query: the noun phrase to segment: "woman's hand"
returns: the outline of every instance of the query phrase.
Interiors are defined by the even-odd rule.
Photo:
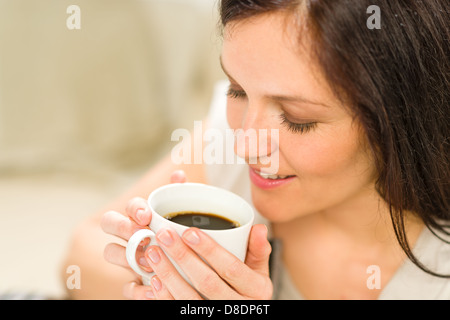
[[[125,211],[125,215],[116,211],[108,211],[102,216],[101,225],[103,231],[126,241],[137,231],[141,229],[147,229],[151,221],[151,212],[145,199],[137,197],[129,201]],[[134,273],[127,262],[125,253],[126,249],[124,245],[120,245],[116,243],[109,243],[104,250],[104,258],[110,263],[121,266],[128,269]],[[124,292],[125,296],[129,298],[128,290],[130,287],[137,286],[140,288],[133,291],[136,298],[148,298],[148,287],[138,286],[141,282],[140,277],[136,274],[136,281],[127,285]],[[143,246],[139,246],[136,255],[136,260],[141,267],[148,272],[152,272],[144,256]],[[184,171],[175,171],[170,178],[170,183],[182,183],[186,182],[186,177]]]
[[[191,228],[185,231],[181,237],[175,232],[169,229],[164,229],[157,233],[157,241],[160,246],[150,246],[145,252],[144,256],[156,275],[151,279],[153,294],[156,299],[201,299],[205,297],[209,299],[272,299],[272,284],[269,277],[268,262],[271,248],[267,238],[267,228],[262,224],[253,226],[250,234],[246,261],[244,263],[217,244],[214,240],[197,228]],[[191,281],[196,290],[191,287],[177,271],[161,248],[176,262]],[[126,291],[131,299],[139,297],[142,287],[131,284]],[[200,257],[207,261],[207,265]]]
[[[267,228],[263,225],[254,225],[250,233],[246,262],[244,263],[217,244],[214,240],[197,228],[191,228],[185,231],[181,237],[171,229],[162,229],[155,235],[159,246],[149,246],[144,253],[143,246],[137,249],[136,258],[139,265],[146,271],[155,273],[151,280],[151,286],[144,286],[138,277],[132,282],[125,285],[123,292],[126,298],[135,299],[201,299],[205,297],[209,299],[270,299],[272,295],[272,284],[269,277],[268,263],[271,250],[267,237]],[[151,213],[145,200],[141,198],[133,198],[125,210],[128,217],[114,211],[106,212],[100,224],[105,232],[119,237],[127,241],[139,229],[147,228],[151,220]],[[117,244],[108,244],[104,250],[105,259],[111,263],[129,268],[125,255],[125,247]],[[188,284],[177,271],[161,248],[181,267],[195,288]],[[186,182],[186,177],[182,171],[176,171],[171,178],[171,182]],[[208,264],[202,261],[201,256]]]

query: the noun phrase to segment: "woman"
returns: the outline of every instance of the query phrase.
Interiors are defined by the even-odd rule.
[[[238,182],[250,178],[251,199],[256,209],[267,221],[271,237],[281,241],[281,280],[275,287],[269,276],[268,262],[271,250],[265,226],[254,225],[250,236],[247,260],[241,264],[200,231],[192,228],[180,237],[168,229],[157,234],[159,244],[183,269],[203,296],[214,299],[261,298],[300,299],[450,299],[450,247],[444,238],[449,235],[446,225],[450,222],[449,197],[449,61],[449,20],[442,1],[319,1],[257,0],[251,1],[223,0],[220,5],[223,33],[222,66],[230,81],[227,102],[227,120],[231,129],[275,129],[279,131],[279,141],[268,149],[266,155],[256,155],[247,150],[236,150],[249,164],[246,176],[238,175]],[[196,299],[202,297],[181,278],[160,248],[147,247],[140,264],[156,273],[151,287],[142,286],[136,279],[123,286],[126,298],[171,299]],[[102,217],[102,227],[106,232],[127,240],[134,231],[149,224],[151,216],[144,199],[134,198],[128,205],[125,218],[116,208]],[[133,192],[145,196],[175,168],[168,158],[157,176],[148,175]],[[249,161],[274,154],[280,159],[276,180],[267,176],[260,161]],[[107,261],[127,267],[123,246],[113,244],[105,248]],[[210,183],[204,170],[210,170],[199,165],[182,167],[189,180]],[[380,10],[380,28],[369,29],[367,7],[376,4]],[[173,181],[183,181],[187,178],[178,171],[173,177]],[[197,254],[204,258],[212,268],[207,267]],[[215,178],[220,180],[221,173],[219,168]]]

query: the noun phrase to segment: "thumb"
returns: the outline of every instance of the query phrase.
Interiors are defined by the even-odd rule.
[[[183,183],[187,181],[187,178],[185,172],[182,170],[175,170],[171,175],[170,179],[170,183]]]
[[[252,269],[257,272],[266,276],[270,275],[269,274],[269,259],[272,249],[269,242],[267,238],[268,231],[267,227],[263,224],[258,224],[253,226],[249,237],[249,241],[246,259],[245,263]]]

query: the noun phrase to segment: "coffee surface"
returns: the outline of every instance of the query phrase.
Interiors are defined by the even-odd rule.
[[[164,217],[171,221],[185,226],[192,227],[196,227],[201,229],[216,230],[221,230],[230,229],[234,228],[239,227],[239,223],[219,215],[211,213],[203,213],[197,212],[187,211],[185,212],[177,212],[168,214]]]

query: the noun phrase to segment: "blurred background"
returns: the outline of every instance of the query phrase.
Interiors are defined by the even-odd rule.
[[[218,26],[217,0],[0,0],[0,287],[0,294],[19,292],[55,297],[62,296],[64,289],[60,277],[62,259],[74,226],[123,192],[171,148],[170,135],[175,128],[193,128],[193,120],[200,120],[206,115],[215,82],[224,78],[218,62],[221,42]],[[68,29],[66,21],[72,14],[65,12],[70,5],[78,5],[81,11],[80,29]]]

